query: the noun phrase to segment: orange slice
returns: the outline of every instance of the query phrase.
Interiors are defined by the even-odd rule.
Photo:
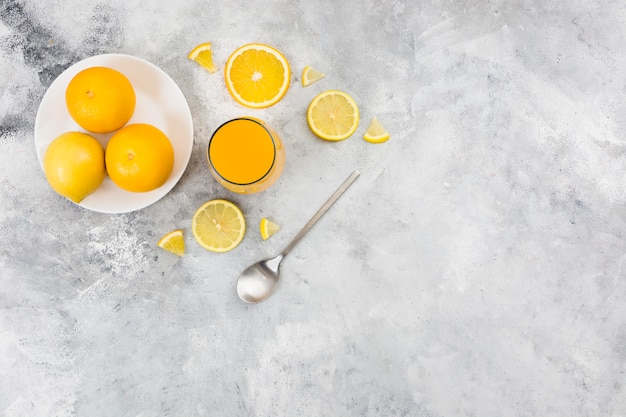
[[[286,93],[290,83],[291,75],[291,70],[288,62],[282,53],[273,47],[262,44],[247,44],[234,51],[228,59],[225,68],[225,81],[227,89],[236,101],[245,106],[253,108],[265,108],[273,105],[280,101]]]
[[[216,69],[213,63],[212,54],[211,43],[207,42],[199,45],[194,48],[188,55],[189,59],[194,61],[204,67],[207,71],[211,73],[215,73]]]

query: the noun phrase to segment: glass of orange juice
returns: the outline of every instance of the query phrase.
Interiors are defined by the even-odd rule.
[[[285,154],[284,147],[278,135],[272,128],[262,121],[253,117],[241,117],[223,123],[214,133],[209,142],[207,153],[209,167],[212,174],[217,181],[228,190],[242,194],[251,194],[265,190],[277,180],[282,172],[285,160]]]

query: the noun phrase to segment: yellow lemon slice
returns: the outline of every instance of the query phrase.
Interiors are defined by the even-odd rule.
[[[390,134],[386,130],[381,124],[375,116],[374,116],[369,125],[363,137],[367,141],[371,143],[381,143],[385,142],[390,139]]]
[[[236,101],[245,106],[253,108],[264,108],[274,105],[283,98],[289,86],[291,77],[291,70],[288,62],[282,53],[273,47],[262,44],[247,44],[234,51],[228,59],[225,68],[225,81],[227,89]]]
[[[197,46],[188,54],[188,58],[196,62],[206,69],[209,73],[215,73],[216,69],[213,63],[211,44],[212,43],[208,42]]]
[[[262,218],[260,222],[260,232],[263,239],[263,240],[267,240],[267,239],[278,231],[280,230],[280,226],[272,222],[266,218]]]
[[[323,139],[331,141],[338,141],[346,139],[356,131],[359,121],[359,112],[357,104],[349,95],[344,92],[335,90],[328,90],[315,97],[310,104],[307,111],[307,121],[310,128],[314,134]]]
[[[235,248],[242,240],[244,236],[246,227],[245,220],[241,211],[236,205],[231,202],[224,200],[219,199],[206,202],[196,211],[192,219],[192,231],[195,238],[200,245],[206,249],[215,252],[226,252]]]
[[[183,256],[185,252],[185,245],[184,238],[182,230],[178,229],[170,232],[166,234],[158,241],[157,246],[166,250],[178,256]]]
[[[325,74],[318,71],[314,69],[308,65],[304,67],[302,72],[301,81],[303,87],[306,87],[320,80],[325,77]]]

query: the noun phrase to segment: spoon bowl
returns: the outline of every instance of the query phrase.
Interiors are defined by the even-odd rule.
[[[313,226],[356,179],[361,174],[355,170],[334,193],[279,255],[273,258],[260,261],[253,264],[244,270],[240,275],[237,282],[237,292],[239,297],[246,303],[258,303],[268,298],[274,290],[279,280],[279,273],[280,263],[287,254]]]
[[[237,282],[237,293],[242,300],[248,303],[258,303],[270,296],[278,282],[280,262],[283,256],[279,255],[277,257],[257,262],[251,265],[242,272]]]

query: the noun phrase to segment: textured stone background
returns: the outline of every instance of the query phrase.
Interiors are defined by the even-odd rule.
[[[409,1],[274,1],[0,0],[0,416],[8,416],[396,416],[626,416],[625,164],[626,160],[626,7],[622,1]],[[105,215],[85,210],[56,195],[47,184],[34,152],[33,128],[38,106],[50,82],[71,64],[92,55],[112,52],[134,55],[158,65],[176,81],[187,98],[194,120],[194,150],[185,175],[169,195],[149,207],[129,214]],[[287,164],[280,181],[261,195],[238,196],[221,189],[209,175],[203,153],[212,130],[227,119],[247,113],[262,118],[280,131],[286,144]],[[264,42],[282,49],[293,66],[293,83],[284,100],[272,108],[254,111],[240,107],[227,94],[220,73],[210,75],[185,57],[189,50],[202,41],[213,41],[215,62],[222,65],[232,50],[247,42]],[[363,176],[283,263],[283,281],[271,300],[256,306],[244,305],[234,291],[235,278],[248,263],[280,251],[349,172],[357,167]],[[200,203],[213,198],[228,198],[240,205],[250,226],[242,245],[230,253],[213,255],[199,247],[190,235],[190,219]],[[360,105],[363,120],[355,136],[341,143],[325,143],[309,133],[303,113],[315,93],[332,87],[348,91]],[[179,260],[155,246],[159,237],[175,227],[186,230],[188,254]],[[360,139],[370,118],[376,114],[394,136],[387,144],[374,146]],[[298,74],[307,63],[326,73],[328,78],[304,90]],[[256,224],[265,215],[283,226],[279,233],[264,243]]]

